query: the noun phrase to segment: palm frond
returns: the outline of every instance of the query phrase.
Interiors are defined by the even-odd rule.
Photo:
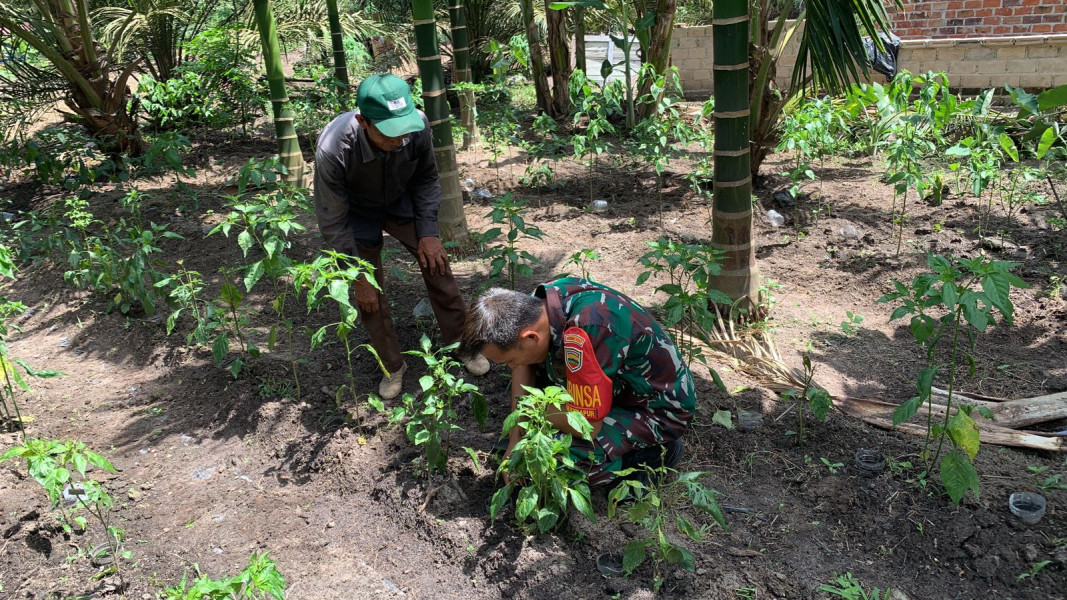
[[[792,79],[792,87],[811,85],[824,88],[832,94],[840,93],[852,83],[861,81],[860,73],[866,76],[868,72],[868,61],[863,43],[863,36],[878,38],[880,32],[889,32],[890,26],[885,8],[881,0],[806,0],[802,17],[804,26]]]

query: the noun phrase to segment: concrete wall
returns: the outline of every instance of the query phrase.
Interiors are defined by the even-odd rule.
[[[966,38],[1000,36],[1025,36],[1037,34],[1067,34],[1067,0],[909,0],[902,11],[891,3],[887,3],[896,34],[903,39],[936,38]]]
[[[1002,87],[1005,83],[1020,87],[1042,89],[1067,84],[1067,33],[1047,36],[1033,36],[927,39],[902,39],[898,65],[914,73],[924,73],[928,71],[947,71],[952,87],[969,90]],[[712,26],[676,28],[672,37],[672,64],[678,68],[686,96],[691,99],[703,99],[712,93]],[[797,32],[778,64],[776,82],[780,88],[788,87],[800,36]],[[884,76],[873,74],[875,81],[885,81]],[[1013,0],[983,0],[1008,3]],[[1067,7],[1067,0],[1055,0],[1062,3]],[[1041,3],[1047,0],[1029,0]]]

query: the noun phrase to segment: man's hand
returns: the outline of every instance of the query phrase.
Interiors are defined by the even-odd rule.
[[[355,288],[355,297],[359,310],[367,314],[372,314],[377,312],[379,308],[378,295],[378,290],[366,278],[361,278],[356,281]]]
[[[447,255],[438,237],[420,237],[418,243],[417,252],[417,256],[420,266],[428,270],[431,275],[450,274],[450,269],[447,258]]]

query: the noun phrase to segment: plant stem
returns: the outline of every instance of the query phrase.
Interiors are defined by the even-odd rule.
[[[962,312],[962,305],[955,310],[954,326],[951,357],[949,365],[950,367],[948,389],[948,394],[943,422],[945,429],[939,437],[939,441],[937,449],[933,458],[928,466],[935,464],[942,450],[945,437],[953,403],[953,395],[956,372],[958,349],[958,337],[961,326]]]

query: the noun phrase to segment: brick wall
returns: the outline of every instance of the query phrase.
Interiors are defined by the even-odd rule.
[[[1038,90],[1067,84],[1067,34],[939,39],[902,39],[898,65],[912,72],[945,71],[953,88],[971,90],[1010,85]],[[672,37],[672,64],[678,68],[685,95],[691,99],[703,99],[713,92],[712,77],[712,27],[676,27]],[[788,88],[800,36],[798,31],[784,52],[777,69],[776,82],[780,88]],[[885,81],[884,75],[873,74],[875,81]]]
[[[1067,34],[1067,0],[905,0],[905,7],[902,11],[893,6],[889,11],[894,27],[895,33],[903,39],[936,38],[966,38],[1000,36],[1018,36],[1052,34]]]

